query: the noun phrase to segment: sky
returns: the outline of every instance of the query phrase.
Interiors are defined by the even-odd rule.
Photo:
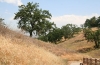
[[[17,7],[23,4],[26,5],[27,5],[28,2],[39,3],[39,7],[43,9],[44,10],[49,10],[49,11],[52,15],[51,21],[55,23],[58,28],[59,26],[59,28],[63,26],[63,25],[70,24],[75,24],[79,26],[85,22],[85,20],[90,18],[94,16],[98,17],[99,15],[100,17],[100,0],[0,0],[0,18],[6,19],[4,21],[8,27],[14,30],[18,29],[17,28],[17,24],[18,22],[17,20],[13,20],[14,16],[15,16],[14,13],[17,13],[19,8]]]

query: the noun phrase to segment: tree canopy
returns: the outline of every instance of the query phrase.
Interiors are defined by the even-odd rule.
[[[96,18],[95,16],[89,19],[86,19],[86,20],[83,26],[82,25],[83,28],[84,36],[88,42],[94,42],[95,46],[93,47],[97,48],[100,48],[100,16]],[[92,28],[93,27],[97,27],[98,29],[93,31]]]
[[[63,36],[65,40],[70,38],[74,37],[74,34],[78,33],[80,30],[80,28],[73,24],[68,24],[64,26],[63,26],[60,28],[55,27],[54,29],[44,36],[40,36],[38,39],[48,42],[55,43],[56,44],[58,43],[62,40]]]
[[[98,48],[100,47],[100,29],[99,29],[95,31],[93,31],[89,28],[84,28],[83,32],[84,30],[84,36],[88,42],[94,42],[95,44],[95,46],[93,47]]]
[[[80,30],[80,29],[77,25],[73,24],[68,24],[64,26],[61,27],[63,28],[61,28],[63,32],[63,36],[65,39],[65,40],[73,37],[74,34],[79,32]]]
[[[28,2],[27,5],[23,5],[19,6],[19,10],[16,14],[15,12],[15,16],[14,19],[19,21],[18,24],[18,28],[19,28],[29,33],[31,38],[34,32],[35,35],[47,34],[45,33],[50,30],[53,26],[53,23],[49,22],[49,18],[50,20],[52,16],[51,13],[50,14],[48,10],[43,10],[39,8],[39,3]],[[50,26],[47,26],[48,25]]]
[[[98,27],[100,24],[100,16],[96,18],[95,16],[89,19],[86,19],[85,23],[84,24],[85,27]]]

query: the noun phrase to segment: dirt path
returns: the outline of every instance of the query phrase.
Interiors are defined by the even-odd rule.
[[[69,65],[80,65],[81,61],[69,61]]]

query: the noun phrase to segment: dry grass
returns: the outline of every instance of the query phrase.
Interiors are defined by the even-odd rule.
[[[98,49],[85,53],[88,55],[89,55],[94,58],[100,58],[100,49]]]
[[[0,27],[0,61],[1,65],[66,65],[66,61],[62,59],[66,59],[70,61],[82,60],[83,57],[88,57],[95,56],[95,54],[90,56],[89,54],[93,53],[92,51],[89,53],[78,53],[77,49],[78,50],[80,50],[84,48],[90,48],[94,46],[94,44],[92,43],[87,43],[87,42],[83,36],[83,33],[82,32],[74,37],[75,38],[72,38],[68,40],[57,45],[52,44],[48,43],[32,38],[31,38],[27,36],[25,36],[16,32],[3,27]]]
[[[59,57],[53,54],[47,50],[45,50],[42,45],[38,46],[40,45],[36,43],[41,43],[43,41],[39,41],[35,39],[27,37],[28,36],[22,36],[24,35],[15,32],[3,27],[3,29],[1,26],[0,30],[1,28],[0,33],[0,65],[66,65],[66,61]]]
[[[0,36],[0,40],[1,38],[0,43],[0,57],[1,65],[5,64],[8,65],[54,65],[52,64],[59,65],[64,65],[64,64],[63,60],[62,60],[56,56],[48,52],[41,48],[37,47],[33,45],[28,45],[24,44],[26,45],[13,44],[13,42],[9,39],[5,39],[4,37]]]
[[[93,47],[94,45],[95,44],[91,42],[87,42],[87,40],[85,40],[83,33],[82,31],[81,33],[76,35],[75,37],[68,40],[58,45],[63,47],[67,49],[69,49],[75,51],[79,50],[80,49]]]
[[[60,56],[63,58],[67,58],[69,62],[70,61],[83,61],[81,60],[85,57],[90,58],[92,57],[84,54],[78,53],[69,53],[65,55]]]
[[[91,55],[84,53],[79,53],[79,50],[85,50],[83,49],[93,48],[94,44],[93,42],[87,42],[87,39],[86,41],[83,35],[83,32],[79,33],[81,34],[78,34],[73,38],[66,40],[66,41],[59,44],[57,45],[67,49],[72,51],[72,50],[76,53],[69,53],[61,56],[67,58],[68,60],[73,61],[82,60],[83,57],[93,57]]]
[[[77,61],[82,60],[83,57],[91,58],[89,57],[96,58],[100,58],[100,49],[95,49],[94,46],[95,45],[94,42],[87,42],[87,39],[86,41],[83,35],[83,32],[81,32],[73,38],[70,39],[66,41],[59,44],[57,45],[60,46],[69,50],[72,50],[76,52],[74,53],[69,53],[61,56],[64,58],[66,58],[70,61],[76,61],[79,60]],[[99,29],[95,27],[96,28],[92,28],[93,31],[95,31]],[[79,52],[79,53],[78,54],[78,52]]]

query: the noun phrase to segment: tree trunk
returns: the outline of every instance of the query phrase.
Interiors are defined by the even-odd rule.
[[[30,33],[30,37],[34,36],[32,35],[32,31],[28,32]]]
[[[95,48],[99,48],[98,42],[96,40],[95,43]]]

